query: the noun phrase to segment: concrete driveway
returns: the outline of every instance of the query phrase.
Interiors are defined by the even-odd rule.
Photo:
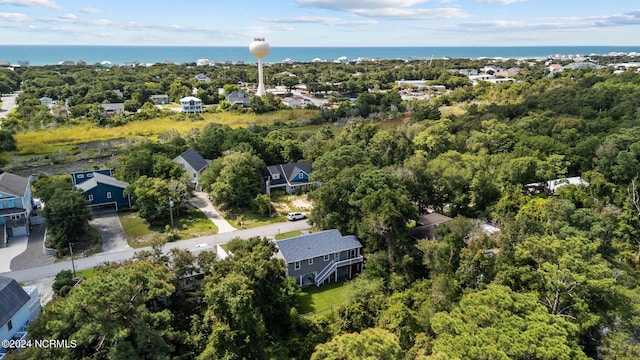
[[[92,220],[89,221],[89,225],[95,228],[99,232],[103,240],[102,252],[116,252],[131,249],[128,244],[120,221],[117,213],[113,210],[97,210],[92,212]]]
[[[31,229],[28,239],[27,245],[24,251],[10,261],[12,271],[13,270],[18,270],[27,269],[36,266],[45,265],[54,263],[55,259],[51,256],[44,255],[43,246],[45,230],[46,230],[45,225],[34,225]]]
[[[195,192],[195,197],[190,200],[191,204],[196,207],[202,212],[216,225],[218,229],[218,233],[223,233],[236,231],[237,229],[227,222],[220,214],[215,208],[210,201],[206,192]]]

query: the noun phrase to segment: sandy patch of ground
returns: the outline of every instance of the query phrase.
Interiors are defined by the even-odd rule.
[[[277,212],[282,213],[286,213],[294,211],[309,211],[313,209],[313,204],[308,198],[307,193],[302,195],[288,195],[280,197],[276,200],[272,201],[272,203]]]

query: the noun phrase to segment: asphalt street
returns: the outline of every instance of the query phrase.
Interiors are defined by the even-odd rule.
[[[272,224],[253,228],[240,230],[170,243],[166,244],[163,249],[166,254],[172,248],[186,249],[196,253],[207,250],[214,251],[214,245],[223,244],[237,237],[246,238],[257,236],[264,237],[272,237],[280,233],[298,230],[307,229],[310,227],[306,220],[295,221]],[[63,270],[72,270],[72,265],[70,260],[68,260],[22,270],[0,273],[0,275],[12,278],[19,282],[31,281],[55,276],[59,272]],[[133,258],[136,252],[151,249],[147,248],[131,249],[106,253],[99,253],[94,256],[74,259],[76,270],[82,270],[94,267],[105,262],[115,262]]]
[[[2,106],[0,110],[0,118],[5,118],[14,107],[15,105],[15,101],[17,96],[17,92],[12,94],[6,94],[1,98],[2,102]]]

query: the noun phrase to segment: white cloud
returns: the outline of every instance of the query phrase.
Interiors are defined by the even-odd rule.
[[[49,0],[0,0],[0,4],[5,4],[24,7],[30,7],[32,8],[36,7],[40,7],[58,10],[62,9],[62,7],[58,5],[54,2]]]
[[[58,18],[62,20],[74,21],[78,18],[74,15],[75,14],[69,13],[62,15],[58,17]]]
[[[298,4],[303,6],[320,8],[343,11],[350,11],[354,9],[371,9],[407,7],[426,2],[426,0],[298,0]]]
[[[426,0],[374,0],[370,1],[366,0],[298,0],[298,4],[304,6],[352,13],[352,14],[363,17],[380,18],[399,20],[427,20],[442,19],[465,18],[471,16],[459,8],[455,7],[443,8],[417,8],[413,6],[426,2]]]
[[[527,0],[477,0],[478,3],[493,3],[504,4],[506,5],[518,2],[523,2]]]
[[[633,10],[623,14],[619,14],[608,16],[603,16],[596,18],[595,25],[598,26],[613,26],[636,25],[640,25],[640,10]]]
[[[20,13],[0,13],[0,20],[2,20],[14,22],[26,22],[30,19],[24,14]]]
[[[467,32],[471,31],[475,32],[496,33],[539,31],[556,31],[567,30],[587,32],[593,31],[597,28],[635,26],[640,25],[640,10],[635,10],[621,14],[597,16],[593,17],[562,17],[520,20],[501,20],[477,22],[462,23],[450,26],[443,26],[441,30],[447,30],[455,32]]]
[[[89,14],[102,14],[105,12],[101,9],[92,7],[83,7],[82,9],[81,7],[81,12]]]
[[[378,23],[372,20],[366,21],[350,21],[338,18],[324,17],[302,16],[303,17],[281,18],[260,18],[259,20],[266,22],[282,24],[292,24],[296,23],[301,24],[319,24],[333,26],[355,26],[370,25]]]
[[[353,10],[354,13],[362,16],[369,17],[395,19],[414,20],[426,20],[443,19],[466,18],[471,16],[458,8],[446,8],[424,9],[409,9],[387,8],[378,9],[362,10],[363,9]]]

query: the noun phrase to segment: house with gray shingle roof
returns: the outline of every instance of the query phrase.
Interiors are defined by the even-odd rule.
[[[41,307],[40,298],[38,294],[37,288],[32,286],[22,287],[13,279],[8,277],[0,276],[0,340],[20,339],[26,337],[26,327],[28,323],[36,318],[40,313]],[[2,358],[3,352],[7,350],[0,346],[0,358]]]
[[[30,187],[30,178],[24,177],[7,172],[5,172],[0,175],[0,247],[4,247],[8,244],[8,239],[18,236],[27,236],[29,233],[29,220],[33,208],[32,195]]]
[[[250,96],[245,93],[241,91],[234,91],[232,92],[226,96],[226,100],[230,102],[232,105],[244,108],[250,107]]]
[[[210,161],[203,158],[197,151],[192,148],[190,148],[172,160],[176,163],[190,176],[192,182],[198,189],[199,183],[199,178],[203,171],[207,168]]]
[[[100,104],[100,105],[103,110],[103,116],[108,117],[112,117],[116,115],[124,113],[124,103],[108,103],[104,104]]]
[[[274,242],[279,250],[274,257],[283,259],[287,263],[286,270],[287,275],[293,277],[300,286],[314,285],[319,286],[325,283],[335,282],[353,277],[362,271],[364,259],[361,252],[362,246],[356,237],[352,235],[343,236],[338,229],[331,229],[286,239]]]
[[[310,179],[310,175],[312,171],[312,165],[308,162],[296,162],[298,163],[293,163],[274,165],[269,166],[263,171],[263,175],[265,187],[265,193],[269,194],[272,190],[283,189],[288,193],[292,193],[299,189],[306,189],[318,187],[319,183]]]
[[[88,206],[93,208],[98,207],[114,207],[116,211],[125,208],[131,208],[131,201],[129,196],[124,194],[125,189],[130,184],[118,180],[113,177],[110,169],[104,169],[95,171],[76,172],[72,174],[73,183],[77,188],[83,192]]]

